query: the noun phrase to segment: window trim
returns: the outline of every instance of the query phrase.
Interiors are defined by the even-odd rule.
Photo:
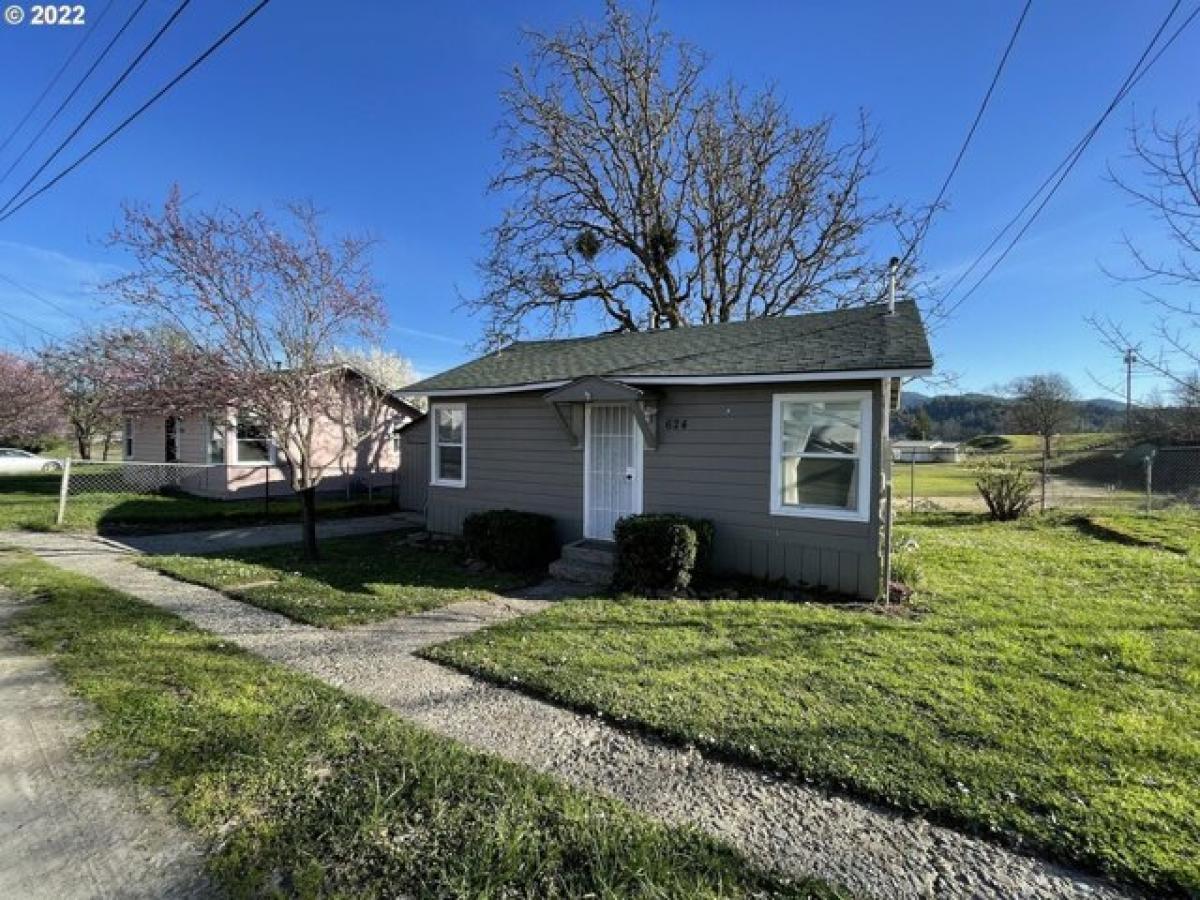
[[[203,419],[204,426],[205,463],[209,465],[226,465],[229,454],[228,429],[225,423],[218,418],[207,414]],[[219,431],[221,435],[221,456],[219,460],[213,458],[213,431]]]
[[[458,403],[443,403],[431,404],[430,411],[430,485],[433,486],[465,489],[467,481],[467,407],[465,403]],[[456,480],[440,478],[438,470],[439,448],[437,421],[437,413],[442,410],[462,412],[462,436],[460,444],[449,444],[445,446],[461,446],[461,478]]]
[[[873,461],[873,418],[874,396],[870,390],[849,390],[845,391],[781,393],[772,395],[772,409],[770,455],[770,515],[867,523],[871,516],[871,496],[875,465]],[[782,407],[785,402],[815,402],[856,400],[860,402],[860,437],[857,455],[844,457],[857,460],[859,467],[857,504],[855,509],[839,509],[828,507],[787,505],[782,502]],[[826,454],[827,457],[841,457],[843,454]]]
[[[227,465],[235,465],[245,467],[260,467],[275,466],[277,462],[277,445],[275,440],[268,436],[267,440],[268,460],[241,460],[240,445],[242,439],[238,436],[237,427],[242,414],[238,410],[233,418],[232,429],[234,439],[231,448],[227,440],[226,453]]]

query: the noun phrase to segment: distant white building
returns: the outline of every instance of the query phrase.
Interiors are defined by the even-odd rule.
[[[893,458],[894,462],[943,462],[956,463],[962,460],[964,453],[961,443],[932,440],[896,440],[891,442]]]

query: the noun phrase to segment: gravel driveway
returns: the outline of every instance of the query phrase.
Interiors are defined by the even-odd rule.
[[[155,797],[138,797],[136,785],[115,783],[98,775],[88,761],[76,755],[79,742],[88,730],[88,707],[68,694],[48,663],[3,631],[4,622],[16,608],[16,601],[0,588],[0,872],[0,897],[27,900],[80,900],[99,897],[196,898],[213,896],[212,888],[202,874],[203,855]]]
[[[510,599],[462,603],[434,611],[340,631],[318,629],[135,566],[126,554],[98,543],[61,535],[0,534],[0,542],[27,547],[56,565],[88,575],[177,614],[252,651],[386,705],[405,718],[474,747],[555,775],[571,784],[618,797],[636,809],[669,822],[691,823],[737,847],[754,860],[789,873],[827,878],[861,894],[884,898],[1111,898],[1128,896],[1110,885],[929,823],[752,770],[711,760],[692,750],[677,748],[615,728],[599,718],[577,714],[417,658],[415,649],[465,634],[496,621],[541,609],[543,601]]]

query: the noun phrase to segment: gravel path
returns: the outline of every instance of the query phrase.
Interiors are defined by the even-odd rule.
[[[835,796],[620,730],[597,718],[580,715],[416,658],[415,649],[473,631],[495,621],[541,609],[545,601],[514,599],[462,603],[436,611],[341,631],[320,630],[230,599],[205,588],[184,584],[133,565],[126,555],[94,542],[58,535],[0,534],[0,542],[27,547],[59,566],[91,576],[173,612],[248,649],[386,705],[405,718],[470,745],[557,776],[571,784],[616,796],[635,808],[669,822],[692,823],[735,846],[755,860],[789,873],[827,878],[861,894],[884,898],[1112,898],[1128,896],[1111,885],[931,824],[861,802]]]
[[[93,766],[75,752],[88,727],[88,706],[67,693],[49,663],[3,631],[4,620],[16,609],[16,600],[0,589],[0,761],[0,897],[28,900],[71,900],[101,897],[196,898],[213,896],[212,888],[202,874],[203,856],[155,797],[139,796],[135,784],[117,785],[95,772]]]

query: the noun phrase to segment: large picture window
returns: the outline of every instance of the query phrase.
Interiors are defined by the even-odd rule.
[[[840,392],[815,394],[781,394],[774,397],[772,427],[771,514],[865,521],[869,518],[871,428],[870,423],[871,397],[869,392]]]
[[[431,414],[432,419],[431,448],[432,473],[431,484],[450,487],[466,487],[466,409],[464,404],[444,404],[433,407]]]
[[[266,465],[273,464],[275,460],[275,448],[267,427],[254,414],[239,412],[237,417],[235,446],[236,450],[236,463],[244,465]]]

